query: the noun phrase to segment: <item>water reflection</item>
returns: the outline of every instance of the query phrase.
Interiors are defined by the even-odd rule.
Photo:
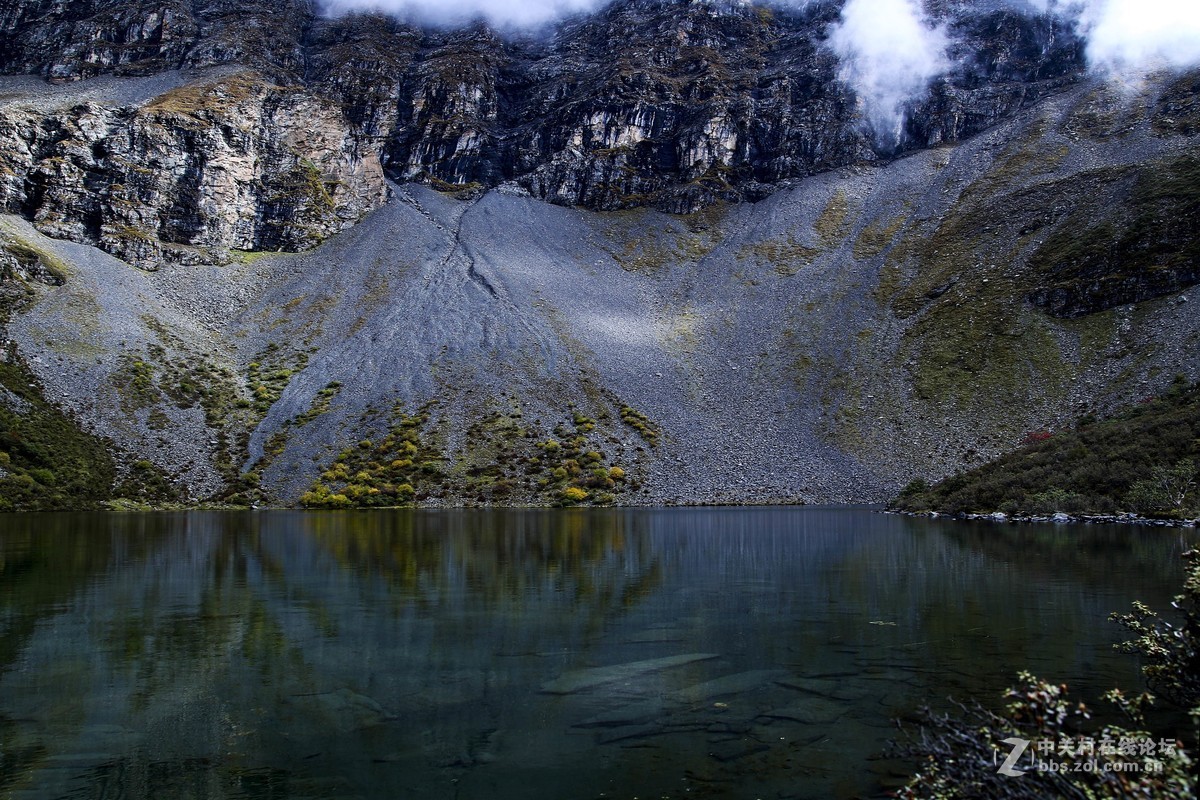
[[[845,509],[652,510],[34,515],[0,517],[0,792],[21,798],[592,797],[609,796],[830,797],[877,794],[889,780],[887,762],[866,760],[890,735],[888,717],[949,693],[988,700],[1026,667],[1092,696],[1113,685],[1134,685],[1135,665],[1110,650],[1119,633],[1104,618],[1137,597],[1164,608],[1179,583],[1185,536],[1157,531],[949,525]]]

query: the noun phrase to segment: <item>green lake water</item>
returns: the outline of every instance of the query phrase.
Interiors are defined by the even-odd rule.
[[[1109,687],[1137,688],[1137,662],[1111,648],[1123,635],[1106,617],[1139,598],[1162,610],[1182,584],[1182,552],[1197,542],[1193,532],[1118,527],[1016,526],[908,519],[849,508],[428,511],[0,515],[0,798],[394,798],[570,800],[600,798],[817,798],[882,796],[902,765],[877,756],[895,732],[890,719],[949,697],[994,703],[1022,668],[1059,683],[1091,702]]]

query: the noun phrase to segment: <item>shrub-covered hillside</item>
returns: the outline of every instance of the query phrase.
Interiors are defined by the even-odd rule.
[[[1195,517],[1200,511],[1196,489],[1200,449],[1200,384],[1191,386],[1179,378],[1169,392],[1162,397],[1149,399],[1111,419],[1097,420],[1086,418],[1073,430],[1029,434],[1023,447],[985,466],[946,479],[932,487],[922,480],[911,482],[891,504],[895,510],[982,513],[999,511],[1010,514],[1109,514],[1125,510],[1148,516]]]

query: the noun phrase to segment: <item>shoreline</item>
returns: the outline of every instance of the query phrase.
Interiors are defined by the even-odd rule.
[[[982,521],[1003,524],[1045,524],[1082,525],[1112,524],[1151,527],[1192,528],[1200,527],[1200,519],[1169,519],[1144,517],[1130,513],[1099,515],[1057,513],[1037,515],[1007,514],[1003,512],[981,513],[969,513],[961,512],[954,514],[935,511],[926,511],[916,512],[884,508],[884,513],[931,519],[945,519],[965,521]]]
[[[160,506],[123,504],[93,508],[17,509],[0,512],[4,514],[102,513],[125,514],[154,513],[180,513],[198,511],[229,511],[362,512],[375,512],[404,510],[447,511],[476,510],[596,510],[653,509],[794,508],[828,509],[833,508],[853,508],[879,512],[887,510],[879,503],[810,503],[797,499],[782,499],[777,501],[702,501],[601,505],[546,505],[524,504],[489,505],[454,505],[450,504],[373,506],[338,508],[308,508],[297,505],[245,505],[216,503],[170,504]]]

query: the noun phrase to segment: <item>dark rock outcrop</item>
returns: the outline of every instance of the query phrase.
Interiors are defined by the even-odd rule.
[[[254,72],[241,72],[168,91],[137,108],[87,103],[48,113],[15,107],[0,113],[0,208],[29,217],[44,233],[98,246],[134,264],[150,268],[164,258],[183,262],[220,261],[228,250],[296,250],[309,248],[353,223],[385,200],[386,190],[377,156],[358,147],[339,109],[307,93],[274,85]]]
[[[120,75],[145,75],[164,70],[229,63],[242,63],[301,73],[304,66],[303,39],[314,18],[313,4],[304,0],[269,0],[258,2],[230,2],[223,0],[192,2],[140,2],[136,0],[85,0],[76,3],[57,0],[17,0],[0,5],[0,29],[6,34],[0,42],[0,67],[6,72],[39,73],[52,80],[76,80],[110,72]]]

